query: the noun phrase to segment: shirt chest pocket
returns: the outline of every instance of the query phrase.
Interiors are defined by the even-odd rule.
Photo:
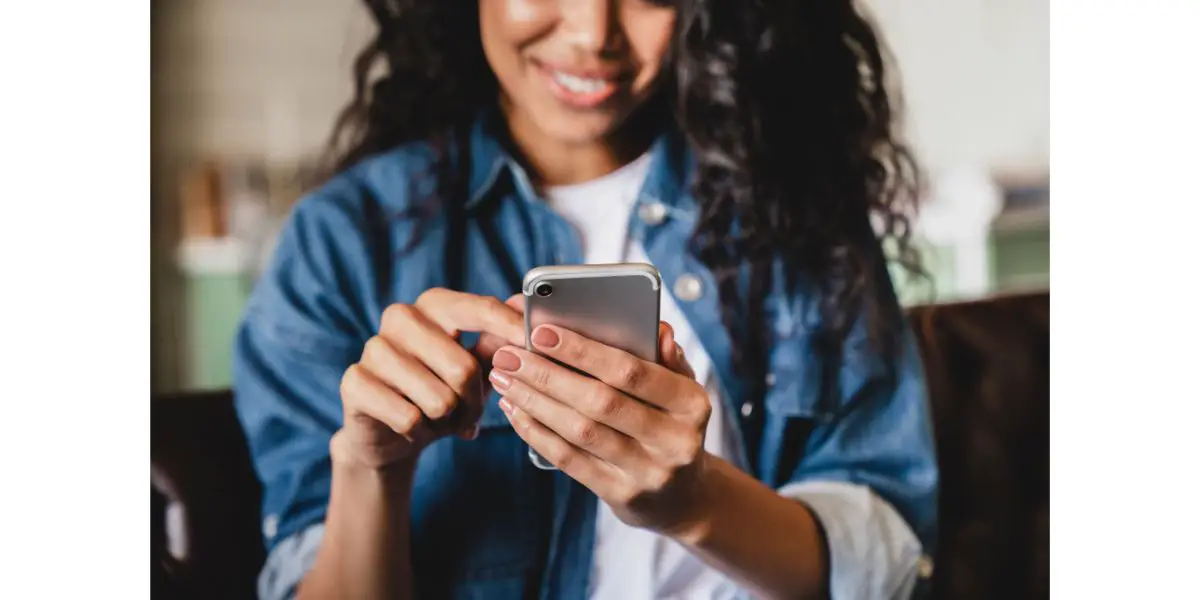
[[[812,334],[790,339],[777,340],[771,355],[765,403],[769,412],[780,417],[811,419],[819,423],[830,421],[847,409],[848,405],[868,387],[883,380],[884,371],[878,357],[861,352],[849,352],[839,356],[827,356]]]
[[[825,371],[829,365],[816,350],[814,341],[806,337],[778,338],[771,353],[766,383],[765,406],[770,414],[782,418],[797,418],[821,421],[828,420],[834,414],[836,402],[833,397],[828,375]]]

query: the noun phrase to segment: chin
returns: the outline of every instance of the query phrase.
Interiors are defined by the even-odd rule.
[[[538,126],[547,136],[569,144],[587,144],[606,138],[615,130],[618,124],[616,119],[606,115],[585,115],[571,114],[550,116],[545,114],[539,119]]]

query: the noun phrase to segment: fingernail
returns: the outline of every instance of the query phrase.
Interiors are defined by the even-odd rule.
[[[507,390],[511,385],[512,381],[510,377],[499,371],[494,370],[489,374],[489,379],[497,390]]]
[[[507,415],[511,417],[513,413],[513,408],[511,404],[505,399],[501,398],[498,403],[502,411]]]
[[[493,360],[493,365],[495,368],[507,371],[516,371],[520,369],[521,365],[521,361],[519,357],[513,353],[507,350],[501,350],[494,355]]]
[[[535,330],[532,337],[533,343],[537,346],[544,348],[552,349],[558,345],[560,340],[558,334],[548,327],[542,326]]]

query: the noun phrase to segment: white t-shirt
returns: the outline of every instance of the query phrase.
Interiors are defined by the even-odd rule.
[[[619,520],[608,506],[602,502],[598,506],[590,595],[594,599],[722,599],[739,597],[739,588],[719,571],[708,566],[671,539],[640,529],[629,527]],[[603,177],[575,185],[552,187],[544,191],[548,204],[579,231],[586,263],[651,262],[640,245],[628,238],[628,225],[649,165],[650,155],[645,156]],[[711,453],[726,458],[733,447],[711,367],[711,362],[700,341],[669,293],[664,290],[661,297],[661,318],[672,326],[698,381],[706,383],[713,407],[704,447]]]
[[[932,566],[911,529],[895,509],[865,486],[841,481],[799,481],[777,490],[780,495],[805,503],[821,521],[829,543],[831,596],[836,600],[908,598],[919,577],[927,577]],[[596,534],[589,600],[724,600],[749,596],[719,570],[711,568],[673,540],[624,525],[602,501],[597,511]],[[630,241],[626,231],[649,165],[650,157],[646,156],[606,176],[582,184],[550,188],[546,193],[548,203],[579,231],[587,263],[651,262],[640,245]],[[713,408],[704,447],[711,453],[741,466],[736,443],[730,438],[729,417],[717,393],[710,358],[669,292],[661,296],[661,318],[672,325],[698,380],[706,385]],[[315,524],[277,544],[259,577],[259,597],[272,600],[286,598],[313,564],[324,533],[324,523]],[[274,529],[274,515],[265,516],[264,530]]]

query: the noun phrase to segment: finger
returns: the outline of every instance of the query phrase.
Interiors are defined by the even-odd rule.
[[[522,382],[533,389],[577,411],[587,417],[610,427],[646,445],[654,438],[670,431],[677,423],[665,413],[625,394],[601,381],[573,371],[535,353],[509,346],[497,353],[493,366],[493,373],[500,373]]]
[[[425,292],[418,299],[414,305],[447,333],[456,338],[461,332],[466,331],[489,333],[507,340],[513,344],[522,344],[524,337],[523,319],[520,313],[496,298],[436,288]]]
[[[680,399],[690,381],[661,365],[645,361],[626,352],[600,343],[555,325],[541,325],[532,333],[531,340],[535,348],[550,357],[592,376],[617,389],[645,402],[658,406],[670,412],[676,407],[676,400]]]
[[[695,373],[685,356],[682,348],[675,339],[673,327],[663,321],[660,330],[660,340],[659,349],[660,363],[670,370],[693,380],[695,379]]]
[[[414,443],[419,443],[429,438],[430,433],[424,422],[421,411],[384,383],[361,364],[355,364],[349,367],[343,377],[341,384],[341,394],[347,410],[351,417],[364,416],[384,424],[394,432]]]
[[[505,300],[504,304],[515,310],[523,315],[525,311],[525,296],[521,293],[512,294],[508,299]]]
[[[539,423],[522,410],[501,399],[500,406],[512,424],[515,432],[536,452],[558,469],[594,492],[598,496],[607,497],[621,477],[616,468],[572,445]]]
[[[459,395],[427,367],[409,353],[395,349],[381,336],[370,338],[364,348],[362,363],[367,366],[372,374],[418,407],[426,418],[432,421],[445,421],[459,405]],[[465,421],[468,427],[473,427],[474,421]]]
[[[482,334],[471,352],[479,360],[485,363],[491,361],[497,351],[502,347],[512,345],[508,340],[488,333]]]
[[[447,334],[448,333],[413,305],[394,305],[386,310],[380,334],[393,348],[413,356],[449,388],[457,397],[456,408],[446,424],[456,428],[472,428],[482,413],[483,391],[483,381],[479,373],[479,363],[472,354]]]
[[[639,444],[632,438],[582,414],[576,410],[541,393],[522,381],[498,371],[492,371],[491,378],[493,385],[508,402],[574,446],[608,463],[628,472],[637,472],[648,459]],[[627,402],[637,402],[630,398],[625,398]]]
[[[512,342],[500,336],[487,332],[483,332],[472,351],[482,362],[490,362],[495,353],[504,346],[512,344]],[[521,294],[515,294],[505,301],[505,305],[523,315],[524,311],[524,296]],[[524,344],[522,336],[522,345]]]

